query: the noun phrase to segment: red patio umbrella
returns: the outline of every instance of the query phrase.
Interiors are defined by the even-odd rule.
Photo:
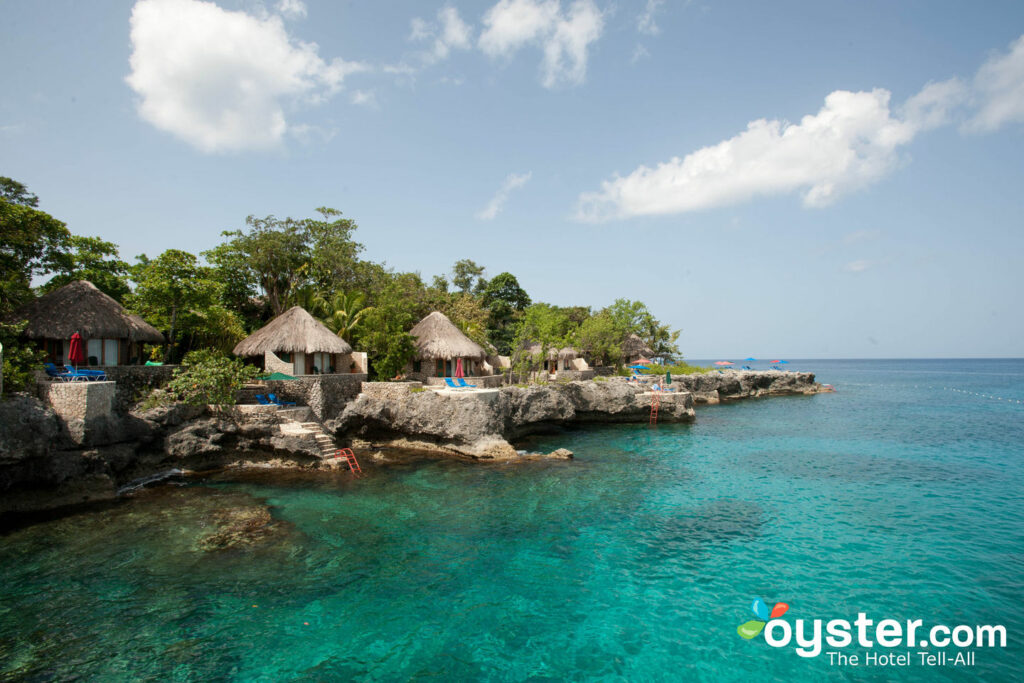
[[[455,378],[464,378],[463,363],[462,359],[461,357],[457,359],[455,374]]]
[[[642,357],[632,362],[635,364],[643,364],[648,365],[652,364],[652,360]]]
[[[68,360],[77,370],[77,365],[85,362],[85,352],[80,334],[77,332],[71,336],[68,356]]]
[[[724,361],[718,361],[713,364],[720,366],[726,366],[733,365],[733,363],[732,362]]]

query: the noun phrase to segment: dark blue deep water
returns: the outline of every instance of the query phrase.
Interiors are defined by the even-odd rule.
[[[575,461],[485,465],[425,459],[367,468],[367,478],[266,473],[208,479],[146,490],[116,505],[14,530],[0,537],[0,679],[51,680],[630,680],[780,681],[787,680],[1023,680],[1024,669],[1024,360],[903,360],[899,361],[793,361],[789,368],[812,371],[839,390],[836,394],[765,399],[699,408],[695,425],[589,427],[534,439],[525,446],[542,451],[566,446],[577,453]],[[833,666],[825,654],[812,659],[737,636],[737,626],[753,618],[749,603],[757,596],[791,605],[784,619],[922,619],[925,625],[1004,625],[1009,636],[1006,648],[970,648],[973,664],[943,666],[865,667]],[[244,545],[224,548],[213,537],[230,519],[257,519]],[[853,646],[843,652],[864,655],[870,650]],[[269,510],[271,525],[257,523]]]

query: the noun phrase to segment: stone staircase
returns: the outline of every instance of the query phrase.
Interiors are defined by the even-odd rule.
[[[310,421],[300,422],[286,417],[280,426],[281,433],[300,436],[312,434],[318,446],[320,460],[334,462],[337,449],[333,438],[327,434],[319,423]]]

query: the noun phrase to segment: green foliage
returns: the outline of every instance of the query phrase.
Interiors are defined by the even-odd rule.
[[[350,341],[354,347],[367,352],[371,360],[370,371],[373,379],[389,379],[398,375],[415,354],[414,339],[408,332],[417,321],[424,316],[426,289],[417,274],[402,274],[393,277],[377,296],[375,305],[363,318],[355,341]]]
[[[636,334],[649,345],[654,352],[654,357],[668,359],[679,353],[677,342],[679,335],[679,331],[673,331],[666,325],[661,324],[650,312],[642,302],[625,299],[618,299],[606,309],[614,324],[622,335],[620,339],[624,339],[631,334]]]
[[[512,354],[518,324],[522,318],[521,312],[532,303],[530,298],[512,273],[503,272],[488,282],[482,293],[481,299],[483,305],[488,311],[487,327],[490,341],[503,356]]]
[[[15,323],[7,322],[0,322],[0,343],[3,347],[3,390],[5,394],[23,390],[32,382],[35,370],[41,369],[45,358],[45,353],[36,349],[34,344],[19,338],[21,332],[27,323],[23,320]]]
[[[29,192],[26,185],[7,177],[0,177],[0,201],[4,201],[10,203],[34,208],[38,206],[38,197],[34,194]]]
[[[55,269],[56,274],[40,289],[44,294],[77,280],[86,280],[116,300],[123,303],[130,292],[127,278],[131,267],[119,258],[119,252],[116,245],[96,237],[87,237],[72,235],[67,242],[72,249],[61,257]]]
[[[164,354],[165,363],[182,355],[186,349],[211,346],[228,351],[245,333],[238,316],[221,305],[222,286],[211,268],[200,266],[195,256],[187,252],[171,249],[152,260],[142,256],[139,263],[133,270],[137,288],[127,301],[128,305],[155,326],[164,331],[168,340]]]
[[[647,375],[659,375],[664,376],[667,371],[674,375],[698,374],[716,372],[716,368],[696,366],[691,366],[685,363],[677,363],[670,365],[651,365],[645,370],[640,370],[641,373]]]
[[[324,324],[341,338],[348,340],[352,338],[365,316],[374,309],[365,306],[365,296],[361,293],[354,292],[347,294],[342,291],[338,291],[320,307],[324,312]]]
[[[461,259],[454,264],[452,270],[452,284],[460,289],[460,291],[466,293],[472,293],[483,289],[487,283],[483,277],[484,267],[477,264],[473,261],[469,259]]]
[[[525,310],[513,343],[512,364],[515,371],[524,374],[536,368],[542,364],[549,349],[558,349],[573,343],[574,327],[564,309],[544,303],[532,304]],[[526,348],[533,344],[539,344],[541,348],[540,353],[535,355]]]
[[[624,338],[621,329],[616,325],[612,316],[605,310],[585,320],[580,326],[577,335],[577,342],[580,348],[591,363],[603,365],[621,365],[622,357],[621,343]]]
[[[234,279],[228,294],[231,300],[250,298],[262,290],[274,316],[283,313],[293,292],[304,286],[311,285],[318,291],[352,290],[363,284],[361,276],[366,274],[357,257],[364,247],[351,238],[357,227],[353,220],[339,218],[341,212],[328,208],[319,208],[322,219],[276,219],[273,215],[261,219],[250,215],[246,220],[248,231],[227,231],[221,234],[230,240],[203,254],[218,270],[218,277],[223,281]]]
[[[485,347],[489,343],[488,336],[488,313],[481,304],[479,299],[469,294],[460,292],[448,296],[444,302],[438,307],[464,334],[477,343]]]
[[[258,368],[244,364],[241,359],[226,356],[218,351],[203,349],[188,353],[183,360],[183,367],[175,371],[175,376],[168,384],[165,390],[177,400],[192,405],[234,405],[237,391],[247,382],[252,381],[260,372]]]
[[[24,185],[7,177],[0,177],[0,315],[7,313],[33,298],[31,284],[33,277],[57,270],[63,262],[71,235],[64,223],[37,209],[38,198],[28,192]]]

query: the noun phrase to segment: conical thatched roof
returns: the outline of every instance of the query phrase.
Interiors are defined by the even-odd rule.
[[[621,347],[623,354],[628,358],[636,356],[652,356],[654,352],[639,336],[634,333],[628,336],[624,341]]]
[[[27,337],[33,339],[70,339],[76,332],[86,339],[126,339],[132,342],[161,343],[165,341],[162,333],[138,316],[130,314],[115,300],[87,281],[74,281],[27,304],[9,316],[13,319],[27,320],[28,324],[23,333]]]
[[[547,352],[547,360],[569,360],[577,358],[579,354],[577,350],[571,347],[565,347],[561,349],[549,348]],[[540,343],[533,343],[526,346],[525,350],[533,356],[541,355],[542,347]]]
[[[435,310],[414,326],[410,332],[416,338],[417,358],[426,360],[460,358],[472,358],[483,359],[486,355],[484,349],[465,335],[444,315]]]
[[[233,350],[234,354],[242,357],[263,356],[267,351],[293,353],[297,352],[312,353],[350,353],[353,349],[346,341],[337,336],[300,306],[294,306],[245,339],[238,343]]]

